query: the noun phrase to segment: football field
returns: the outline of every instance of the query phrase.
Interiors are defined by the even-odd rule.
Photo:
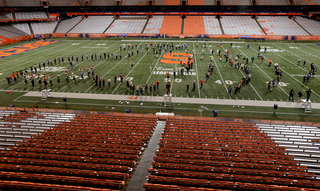
[[[17,48],[21,45],[31,43],[27,42],[2,47],[2,54],[6,51],[8,55],[0,60],[1,73],[0,88],[4,90],[43,91],[44,85],[40,86],[36,77],[34,88],[30,83],[30,67],[36,64],[38,73],[42,76],[46,74],[52,76],[53,85],[48,84],[48,88],[55,92],[132,95],[131,91],[127,89],[126,78],[135,85],[143,86],[148,85],[148,95],[157,96],[163,96],[167,80],[167,72],[170,72],[171,94],[175,97],[251,100],[276,101],[287,101],[291,89],[295,90],[295,100],[299,91],[303,92],[303,98],[307,97],[303,90],[312,89],[311,99],[313,103],[320,103],[319,77],[316,73],[306,84],[302,85],[303,76],[311,70],[310,63],[314,62],[317,69],[320,47],[315,43],[290,43],[277,41],[271,42],[260,42],[239,40],[227,41],[206,40],[207,47],[204,47],[204,41],[173,39],[109,39],[92,40],[72,39],[53,39],[54,43],[49,44],[16,54],[13,49]],[[243,63],[243,57],[249,58],[247,66],[251,68],[252,74],[251,83],[244,85],[238,93],[234,95],[234,87],[242,78],[247,76],[244,70],[240,70],[229,66],[224,57],[221,62],[218,53],[219,48],[222,54],[228,49],[233,59],[240,53],[239,63]],[[189,73],[182,76],[181,74],[174,79],[173,70],[180,71],[183,66],[179,64],[179,58],[186,59],[186,48],[190,54],[194,54],[194,63]],[[145,45],[151,43],[175,45],[171,55],[169,47],[166,53],[163,47],[157,56],[151,48],[147,53]],[[9,85],[6,77],[14,72],[22,70],[24,73],[26,68],[28,72],[28,84],[21,78]],[[276,79],[274,67],[274,63],[278,63],[280,69],[283,73],[280,83],[268,92],[268,82]],[[91,74],[88,79],[86,67],[94,66],[94,72],[100,78],[105,80],[105,87],[96,86]],[[72,68],[68,61],[67,56],[74,56],[76,82],[72,78]],[[206,76],[211,56],[214,69],[206,83]],[[160,88],[150,94],[149,86],[154,84],[158,79],[160,83]],[[53,66],[46,64],[45,70],[41,64],[42,70],[39,70],[38,64],[51,59]],[[64,57],[64,63],[54,63],[54,58]],[[259,46],[264,57],[263,64],[258,57]],[[70,82],[66,83],[64,71],[68,72]],[[83,69],[85,79],[81,79],[79,68]],[[230,85],[233,89],[231,94],[227,95],[227,90]],[[124,83],[120,83],[120,73],[123,73]],[[204,79],[203,88],[200,90],[200,79]],[[60,75],[61,85],[57,84],[57,75]],[[91,59],[91,54],[97,54],[97,59]],[[128,57],[128,44],[130,53],[133,51],[133,56]],[[109,53],[110,57],[105,59],[103,53]],[[193,83],[195,79],[197,87],[193,91]],[[272,59],[273,63],[269,68],[269,59]],[[117,76],[117,84],[114,83],[114,76]],[[107,82],[110,77],[111,85],[110,88]],[[178,45],[186,47],[177,49]],[[190,89],[186,92],[188,82]],[[204,50],[203,60],[200,59]],[[265,54],[264,47],[268,47]],[[254,63],[250,60],[254,56]],[[80,60],[83,54],[84,61]],[[125,50],[119,48],[126,46]],[[301,58],[299,66],[297,61]],[[118,58],[121,52],[122,58]],[[146,92],[143,87],[143,95]],[[213,50],[212,56],[209,51]],[[77,54],[78,63],[75,58]],[[132,68],[130,62],[134,63]],[[306,59],[305,67],[303,64]],[[89,57],[87,61],[86,54]]]

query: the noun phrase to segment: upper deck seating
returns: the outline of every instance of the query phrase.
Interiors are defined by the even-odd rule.
[[[20,20],[20,19],[24,20],[31,19],[44,19],[48,18],[48,17],[45,12],[15,12],[16,18],[16,19]]]

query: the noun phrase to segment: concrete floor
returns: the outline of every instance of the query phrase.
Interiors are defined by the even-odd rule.
[[[143,154],[138,162],[138,164],[134,171],[132,176],[128,181],[128,186],[124,189],[127,191],[144,191],[144,188],[141,186],[148,181],[146,179],[148,175],[149,174],[147,170],[149,168],[151,168],[151,163],[153,162],[153,158],[155,155],[155,151],[157,150],[166,122],[164,121],[158,121],[158,123],[148,144],[148,145]]]

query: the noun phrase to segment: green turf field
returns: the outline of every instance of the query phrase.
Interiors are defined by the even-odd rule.
[[[62,64],[41,70],[40,73],[52,74],[54,85],[48,87],[55,92],[102,93],[113,94],[130,94],[126,87],[126,83],[115,85],[113,81],[114,75],[118,76],[123,73],[124,79],[129,78],[135,85],[155,83],[159,78],[160,84],[160,90],[153,94],[162,95],[165,93],[164,85],[165,85],[167,71],[172,71],[181,67],[179,64],[164,64],[160,62],[161,56],[157,57],[152,51],[141,53],[141,49],[138,56],[134,51],[134,56],[128,59],[127,54],[127,50],[122,52],[122,59],[104,59],[90,60],[90,54],[104,52],[118,54],[120,53],[119,45],[130,44],[141,44],[158,42],[160,41],[155,39],[141,40],[136,39],[132,40],[123,39],[101,40],[84,40],[60,39],[60,42],[52,44],[2,59],[0,60],[1,72],[1,83],[0,88],[6,90],[17,90],[38,91],[42,90],[36,81],[33,89],[29,81],[27,87],[21,79],[9,86],[5,78],[11,73],[40,62],[63,56],[65,60],[64,64]],[[292,87],[296,93],[304,89],[311,88],[314,92],[312,96],[312,102],[320,102],[320,91],[316,88],[320,78],[317,74],[304,85],[302,85],[302,81],[303,75],[307,74],[310,70],[310,63],[314,62],[317,68],[319,46],[312,43],[256,42],[232,41],[233,45],[230,49],[230,41],[227,41],[222,44],[221,52],[223,53],[225,49],[229,49],[234,58],[239,51],[242,55],[240,62],[244,56],[249,58],[249,65],[252,70],[252,77],[251,84],[246,86],[242,87],[241,92],[237,94],[231,94],[231,99],[258,100],[266,100],[287,101],[289,91]],[[185,75],[173,80],[172,74],[170,80],[172,87],[172,96],[181,97],[221,98],[230,99],[226,92],[227,88],[230,84],[233,88],[245,74],[239,70],[229,67],[225,60],[220,62],[216,50],[220,48],[217,41],[208,42],[209,47],[203,48],[203,43],[199,41],[199,48],[196,48],[196,42],[192,41],[174,40],[160,40],[165,43],[183,44],[185,41],[190,54],[194,48],[196,50],[195,61],[191,75]],[[84,68],[91,65],[94,66],[95,73],[101,78],[106,79],[111,78],[112,82],[110,88],[100,88],[95,86],[93,80],[87,78],[84,80],[79,79],[79,68]],[[67,70],[71,78],[71,68],[69,64],[66,60],[68,55],[89,55],[89,60],[76,62],[76,67],[75,71],[78,78],[76,82],[70,79],[70,83],[67,84],[64,77],[64,71]],[[269,69],[267,60],[271,58],[275,62],[279,63],[280,68],[283,72],[283,76],[279,85],[272,91],[267,91],[267,82],[275,78],[274,70],[273,66]],[[208,70],[209,56],[209,49],[214,49],[214,58],[213,63],[215,67],[214,71],[209,80],[204,86],[202,90],[199,89],[199,82],[201,78],[205,79],[205,74]],[[265,58],[263,63],[256,57],[259,44],[263,50],[264,45],[268,47],[267,53],[262,53]],[[61,84],[59,88],[55,78],[59,73],[61,77]],[[195,91],[191,91],[193,79],[197,81],[197,87]],[[203,61],[200,61],[200,56],[202,49],[206,51]],[[190,90],[188,94],[186,91],[186,84],[190,83]],[[133,69],[131,69],[130,63],[132,60],[135,64]],[[297,67],[297,61],[300,56],[302,61]],[[255,56],[255,62],[251,63],[251,56]],[[307,59],[307,64],[303,67],[303,59]],[[173,52],[180,52],[184,54],[185,50],[175,51]],[[152,67],[152,75],[149,70],[150,64]],[[247,44],[251,45],[247,50]]]
[[[287,101],[289,92],[293,88],[295,92],[295,101],[300,90],[303,94],[303,98],[307,97],[303,90],[310,88],[314,91],[311,96],[312,103],[320,103],[319,77],[318,73],[303,86],[302,79],[310,70],[310,63],[314,62],[317,68],[320,47],[314,43],[290,43],[277,41],[261,42],[240,40],[222,41],[221,54],[227,48],[234,59],[239,51],[243,56],[238,60],[242,63],[243,57],[249,57],[248,65],[252,71],[251,83],[242,87],[240,93],[228,95],[227,90],[230,84],[233,88],[247,74],[230,66],[224,59],[221,63],[217,51],[220,45],[218,41],[213,39],[207,41],[207,48],[203,47],[204,42],[198,42],[200,47],[196,48],[196,41],[192,39],[137,39],[121,38],[89,40],[61,38],[58,42],[19,54],[0,59],[0,86],[0,90],[25,91],[41,91],[45,86],[40,87],[36,79],[34,89],[29,80],[26,86],[20,75],[20,79],[9,86],[5,77],[11,73],[27,67],[30,75],[29,67],[40,62],[63,56],[65,63],[43,69],[39,73],[51,74],[53,79],[53,86],[47,85],[54,92],[86,93],[97,94],[106,94],[133,95],[127,89],[125,81],[122,85],[119,80],[115,86],[113,79],[115,74],[118,78],[121,72],[125,79],[129,78],[136,85],[141,85],[153,83],[160,80],[160,89],[153,94],[153,96],[162,96],[165,92],[166,72],[181,68],[180,64],[165,64],[161,62],[163,50],[158,58],[150,49],[147,54],[144,43],[172,43],[176,45],[186,43],[189,54],[196,50],[195,61],[190,75],[180,76],[174,80],[170,74],[171,92],[173,97],[234,99],[242,100]],[[106,81],[106,87],[96,87],[92,78],[80,79],[79,67],[84,69],[84,76],[87,75],[85,67],[93,65],[95,73]],[[267,90],[267,82],[276,78],[273,65],[269,69],[268,61],[271,57],[274,63],[278,62],[283,75],[280,84],[271,91]],[[128,47],[122,53],[122,59],[115,59],[115,54],[120,54],[120,47],[127,44],[142,45],[144,52],[139,51],[139,56],[134,47],[134,56],[129,59],[127,55]],[[210,49],[214,49],[213,59],[214,70],[207,83],[205,83],[200,91],[200,79],[205,79],[210,57]],[[79,56],[79,61],[75,63],[76,82],[72,80],[71,68],[66,56]],[[263,64],[257,56],[259,44],[263,50],[267,46],[267,53],[260,52],[265,58]],[[99,53],[114,53],[114,59],[99,59]],[[0,47],[3,50],[31,42],[21,42]],[[65,82],[64,70],[68,70],[70,82]],[[80,55],[89,55],[89,60],[81,61]],[[5,98],[7,103],[18,98],[15,96]],[[90,54],[98,53],[97,59],[91,60]],[[57,75],[61,75],[61,85],[57,85]],[[196,79],[196,89],[192,92],[192,83]],[[185,53],[185,50],[174,50],[173,53]],[[107,78],[111,78],[111,87],[107,86]],[[190,83],[190,91],[186,92],[186,83]],[[202,49],[205,50],[205,56],[200,60]],[[296,66],[300,56],[302,60],[300,66]],[[255,56],[255,62],[251,63],[251,56]],[[134,68],[130,66],[130,61],[134,62]],[[303,59],[308,62],[303,66]],[[150,75],[150,64],[153,70]],[[249,50],[247,44],[251,45]],[[232,41],[233,46],[229,47]]]

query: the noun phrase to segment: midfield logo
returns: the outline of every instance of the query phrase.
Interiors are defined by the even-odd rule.
[[[163,54],[162,59],[160,61],[161,63],[168,64],[180,64],[180,59],[182,59],[182,64],[185,63],[187,64],[188,58],[189,57],[192,55],[188,53],[166,53],[168,54]],[[194,62],[194,60],[195,59],[191,58],[190,62]]]

